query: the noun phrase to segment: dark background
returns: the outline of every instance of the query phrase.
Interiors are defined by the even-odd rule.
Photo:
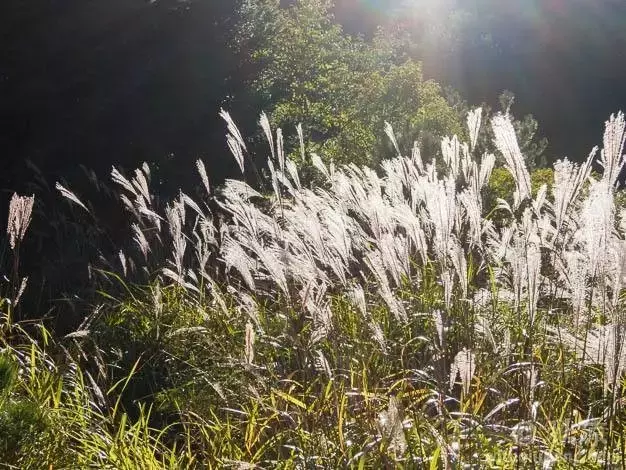
[[[108,171],[113,163],[130,168],[143,161],[193,160],[197,156],[205,156],[214,170],[219,170],[223,146],[223,129],[217,118],[219,107],[228,94],[226,84],[232,64],[222,32],[228,28],[232,7],[229,2],[196,1],[193,5],[176,2],[147,3],[142,0],[7,0],[0,7],[1,28],[0,51],[0,168],[1,187],[19,186],[28,174],[22,163],[27,158],[39,165],[46,175],[57,176],[73,170],[79,162],[100,172]],[[181,166],[172,164],[166,170],[175,171]]]
[[[29,158],[52,178],[72,174],[79,162],[104,174],[114,164],[130,168],[145,160],[158,162],[173,180],[183,175],[197,157],[203,157],[214,181],[218,181],[233,168],[223,143],[224,128],[217,116],[220,106],[237,102],[244,77],[238,76],[237,60],[227,47],[228,32],[232,30],[237,2],[230,0],[161,1],[125,0],[3,0],[0,5],[0,189],[20,189],[31,175],[23,162]],[[533,113],[550,143],[548,160],[567,156],[580,161],[601,138],[603,123],[610,113],[625,108],[626,48],[626,2],[615,0],[524,0],[510,1],[478,0],[461,4],[471,17],[458,37],[424,52],[426,74],[459,90],[465,99],[474,105],[484,101],[494,104],[503,88],[516,93],[515,114]],[[339,0],[335,15],[349,32],[371,35],[377,25],[392,21],[393,12],[410,1]],[[425,0],[416,0],[410,14],[400,17],[406,27],[420,28],[419,3]],[[249,119],[241,114],[261,111],[238,107],[234,118]],[[446,34],[447,26],[445,15],[433,28]],[[441,0],[441,7],[454,2]]]

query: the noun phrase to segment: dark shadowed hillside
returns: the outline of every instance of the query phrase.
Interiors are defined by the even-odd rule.
[[[0,6],[2,39],[0,43],[0,136],[2,187],[19,185],[22,161],[28,157],[49,172],[66,172],[79,163],[107,172],[112,162],[130,167],[143,160],[167,162],[170,158],[187,164],[199,155],[206,155],[218,176],[222,167],[218,159],[223,147],[222,133],[217,120],[217,110],[229,93],[226,83],[233,63],[226,47],[228,29],[236,2],[196,2],[192,5],[179,2],[162,2],[151,4],[142,0],[112,1],[43,1],[25,2],[9,0]]]

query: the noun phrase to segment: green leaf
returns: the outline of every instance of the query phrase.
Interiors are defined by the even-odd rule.
[[[304,410],[308,409],[307,408],[305,404],[303,402],[296,398],[288,394],[276,389],[273,389],[273,393],[284,400]]]

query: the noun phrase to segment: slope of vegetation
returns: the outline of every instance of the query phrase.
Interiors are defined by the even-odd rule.
[[[78,330],[62,336],[48,332],[49,320],[27,321],[19,300],[29,283],[18,262],[35,201],[15,195],[10,203],[0,337],[0,459],[9,468],[510,468],[620,468],[626,461],[624,434],[624,284],[626,212],[616,206],[614,188],[623,163],[624,115],[612,116],[606,124],[603,146],[579,166],[566,160],[555,162],[552,180],[534,187],[508,115],[498,114],[485,124],[478,108],[467,115],[468,144],[455,137],[443,139],[439,160],[397,147],[392,126],[385,130],[397,157],[382,162],[380,170],[354,165],[325,164],[301,139],[298,158],[317,171],[312,181],[301,179],[298,166],[284,150],[282,131],[273,132],[264,114],[260,124],[269,144],[266,189],[255,189],[242,180],[229,180],[217,191],[210,187],[202,160],[196,163],[204,196],[183,194],[165,204],[151,192],[147,165],[126,176],[114,169],[112,178],[128,222],[128,241],[90,266],[92,288],[99,296]],[[510,202],[487,193],[497,156],[476,151],[479,135],[488,126],[514,189]],[[75,225],[97,226],[94,208],[60,183],[57,188],[71,206]],[[246,164],[247,144],[225,111],[228,145],[243,173]],[[604,166],[601,177],[590,172],[596,158]]]
[[[457,134],[461,137],[466,133],[463,124],[469,107],[457,94],[423,73],[424,53],[419,48],[427,45],[427,39],[412,37],[410,29],[396,25],[380,26],[370,39],[346,32],[333,16],[334,2],[330,0],[301,0],[290,2],[275,0],[248,0],[238,11],[239,20],[233,34],[232,48],[239,60],[238,77],[244,87],[229,101],[229,107],[254,118],[258,109],[266,110],[272,123],[287,131],[286,149],[293,150],[298,146],[294,130],[299,123],[306,123],[304,134],[311,151],[318,153],[324,162],[365,164],[373,167],[383,159],[395,156],[393,147],[381,132],[386,122],[392,123],[398,144],[409,149],[417,140],[422,151],[435,154],[442,136]],[[530,114],[516,120],[511,115],[519,142],[529,165],[540,164],[548,142],[539,138],[538,124]],[[503,92],[500,98],[500,107],[508,112],[514,100],[512,92]],[[481,135],[480,147],[492,151],[490,130]],[[256,122],[243,122],[243,126],[251,134],[256,128]],[[305,171],[296,151],[292,157]],[[493,114],[488,106],[483,106],[484,115]],[[454,25],[446,25],[452,35],[456,31]],[[438,61],[445,62],[449,58],[443,54]]]

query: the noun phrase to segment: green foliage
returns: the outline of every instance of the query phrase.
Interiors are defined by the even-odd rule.
[[[551,168],[539,168],[531,172],[531,188],[534,197],[536,195],[538,190],[545,184],[549,195],[552,188],[554,180],[554,170]]]
[[[156,411],[161,414],[152,419],[164,419],[169,413],[183,412],[189,409],[202,410],[202,404],[227,404],[234,406],[240,396],[238,387],[245,372],[232,368],[228,356],[242,347],[245,324],[239,320],[233,322],[225,312],[196,301],[188,296],[186,292],[176,287],[161,288],[158,284],[146,289],[134,289],[133,297],[101,311],[93,328],[93,339],[101,351],[104,361],[112,367],[114,381],[124,380],[126,371],[137,365],[137,370],[129,380],[122,395],[124,404],[128,410],[136,409],[136,397],[149,398],[157,404]]]
[[[509,171],[501,167],[493,169],[488,186],[488,207],[494,207],[497,203],[497,199],[502,199],[510,203],[512,202],[515,189],[515,180]]]
[[[372,42],[345,34],[330,16],[330,1],[302,0],[287,8],[280,8],[278,0],[249,1],[242,11],[239,48],[250,52],[252,64],[258,71],[251,85],[260,98],[261,106],[270,112],[274,124],[290,132],[300,123],[304,123],[309,150],[318,153],[322,158],[340,163],[373,163],[377,159],[396,155],[383,134],[385,120],[392,124],[403,149],[408,151],[416,140],[421,142],[424,149],[429,151],[437,148],[440,136],[462,132],[461,120],[445,100],[439,84],[424,78],[420,64],[410,60],[399,60],[391,44],[381,38]]]
[[[0,408],[0,448],[0,460],[5,463],[19,462],[23,455],[32,449],[32,445],[39,440],[39,436],[47,430],[48,425],[38,404],[27,400],[18,400],[18,401],[5,403]]]
[[[472,321],[463,302],[452,305],[447,314],[456,320],[446,332],[446,343],[439,344],[437,328],[429,314],[413,313],[404,326],[392,321],[385,305],[372,305],[371,321],[358,312],[346,298],[332,298],[333,324],[329,335],[314,347],[309,344],[310,332],[297,313],[277,304],[258,311],[262,331],[257,338],[254,364],[245,364],[242,322],[246,320],[235,310],[221,313],[189,292],[155,286],[134,291],[134,298],[108,307],[109,312],[91,320],[95,332],[110,328],[108,340],[99,333],[67,342],[66,356],[55,359],[64,368],[49,368],[53,357],[37,346],[24,346],[35,366],[21,376],[12,402],[0,409],[2,461],[23,468],[41,468],[42,463],[59,468],[218,468],[233,464],[296,468],[299,464],[332,468],[355,465],[364,468],[435,468],[450,460],[451,448],[462,462],[482,468],[511,468],[517,465],[530,468],[550,455],[564,468],[574,461],[597,469],[598,454],[604,451],[603,438],[587,428],[578,408],[599,377],[592,369],[564,374],[563,364],[576,359],[543,337],[536,338],[535,360],[543,381],[536,397],[541,400],[533,446],[521,445],[517,436],[492,430],[485,416],[497,415],[504,422],[515,420],[521,409],[509,401],[523,385],[512,376],[519,364],[510,364],[488,338],[474,337],[480,368],[469,393],[442,415],[433,415],[438,393],[448,393],[448,364],[431,362],[432,356],[450,357],[467,341]],[[424,270],[420,290],[407,279],[400,295],[413,312],[429,311],[441,305],[444,293],[434,270]],[[518,313],[502,305],[488,314],[510,328],[514,355],[521,355],[525,334]],[[86,380],[91,360],[79,366],[71,360],[72,351],[84,356],[95,341],[104,348],[96,353],[104,359],[100,387]],[[387,341],[383,350],[372,335],[370,321],[378,322]],[[395,414],[412,425],[395,430],[384,423]],[[567,429],[577,429],[576,440],[589,443],[568,448]],[[125,357],[112,362],[107,349],[120,347]],[[153,372],[160,365],[170,380],[156,381]],[[468,431],[454,415],[475,422]],[[164,387],[148,394],[141,383]],[[158,339],[163,353],[148,346]],[[163,289],[162,296],[155,301],[155,289]],[[163,411],[155,415],[154,406]]]
[[[511,205],[513,201],[513,194],[515,190],[515,180],[508,170],[502,167],[498,167],[493,170],[486,190],[485,199],[486,207],[488,212],[497,206],[497,199],[504,200]],[[531,185],[532,195],[536,196],[538,190],[544,185],[546,185],[548,199],[550,199],[550,193],[554,179],[554,171],[550,168],[540,168],[531,172]]]
[[[8,395],[11,391],[16,381],[18,371],[17,366],[13,360],[8,355],[4,354],[0,354],[0,403],[2,403],[2,399]]]
[[[619,212],[625,209],[626,209],[626,192],[624,188],[620,188],[615,192],[615,196],[614,198],[616,206]]]

